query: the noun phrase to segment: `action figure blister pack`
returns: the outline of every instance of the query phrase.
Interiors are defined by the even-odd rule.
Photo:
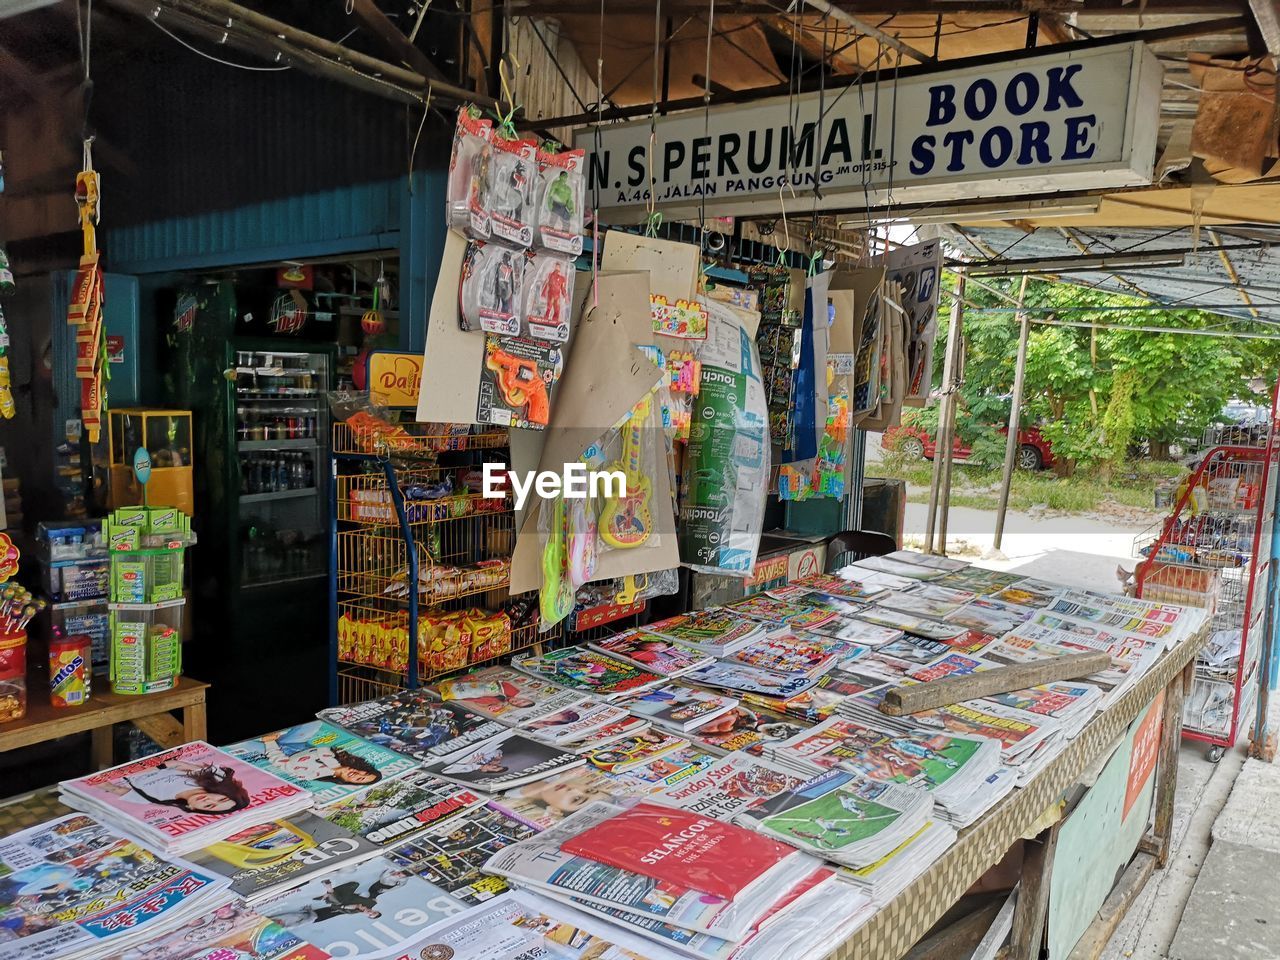
[[[506,336],[517,336],[521,331],[521,297],[523,286],[524,254],[501,245],[471,240],[468,245],[463,263],[459,291],[459,324],[464,331],[481,330]]]
[[[585,152],[579,149],[555,153],[539,150],[538,155],[539,186],[538,227],[538,241],[543,248],[576,257],[582,253],[584,175]]]
[[[523,307],[528,333],[533,338],[560,343],[567,341],[569,337],[575,269],[572,263],[561,258],[532,252],[527,258],[524,275],[524,300]]]
[[[460,109],[453,142],[446,196],[446,219],[448,226],[459,229],[476,239],[487,239],[490,235],[489,192],[489,169],[491,161],[490,139],[492,122],[482,117],[474,106],[465,106]]]
[[[490,226],[493,237],[524,248],[532,246],[535,215],[534,198],[537,175],[537,143],[531,139],[509,140],[494,132],[490,137],[491,157],[489,168],[489,204]]]

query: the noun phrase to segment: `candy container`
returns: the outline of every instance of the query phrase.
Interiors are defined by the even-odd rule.
[[[15,671],[25,674],[27,634],[24,630],[12,633],[0,634],[0,673]]]
[[[85,635],[78,634],[63,638],[52,639],[49,644],[49,671],[52,706],[60,708],[83,706],[89,699],[91,683],[91,639]]]
[[[489,193],[490,140],[491,121],[482,118],[477,108],[469,105],[460,109],[453,142],[446,201],[446,220],[448,225],[464,231],[474,238],[485,239],[490,236]]]
[[[25,716],[27,705],[27,690],[25,670],[0,670],[0,723],[16,720]]]

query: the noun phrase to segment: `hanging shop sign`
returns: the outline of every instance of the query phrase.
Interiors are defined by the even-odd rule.
[[[589,154],[589,187],[598,188],[601,217],[618,223],[645,215],[652,170],[655,206],[669,217],[693,216],[705,205],[717,215],[779,213],[785,198],[790,210],[868,208],[883,204],[1025,195],[1031,193],[1134,186],[1151,183],[1158,127],[1162,69],[1152,51],[1138,42],[970,66],[816,93],[686,112],[658,118],[650,164],[650,120],[578,130],[575,144]]]
[[[371,401],[376,404],[388,407],[417,407],[422,376],[422,354],[385,351],[372,351],[368,357],[368,384]]]

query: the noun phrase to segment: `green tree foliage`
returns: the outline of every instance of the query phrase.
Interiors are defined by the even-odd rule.
[[[1271,383],[1280,358],[1280,344],[1274,341],[1125,330],[1096,330],[1033,323],[1029,334],[1022,426],[1039,425],[1068,473],[1073,467],[1110,469],[1123,462],[1132,443],[1149,443],[1153,455],[1167,455],[1168,444],[1199,436],[1230,398],[1250,396],[1248,379],[1259,376]],[[957,428],[979,463],[990,465],[1002,461],[1005,439],[998,429],[1007,422],[1014,375],[1019,329],[1010,301],[972,283],[967,286],[964,324],[966,359]],[[1188,328],[1223,328],[1225,318],[1196,311],[1130,313],[1113,308],[1146,306],[1144,301],[1086,287],[1033,280],[1027,286],[1026,304],[1036,309],[1033,318]],[[983,279],[983,283],[1016,300],[1020,278]],[[936,355],[940,367],[949,319],[944,309]],[[1231,323],[1230,329],[1252,329],[1249,324]]]

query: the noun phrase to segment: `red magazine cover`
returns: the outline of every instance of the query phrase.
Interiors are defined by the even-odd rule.
[[[759,882],[797,852],[794,848],[749,830],[673,808],[643,802],[587,830],[561,845],[565,852],[677,886],[732,900]]]

